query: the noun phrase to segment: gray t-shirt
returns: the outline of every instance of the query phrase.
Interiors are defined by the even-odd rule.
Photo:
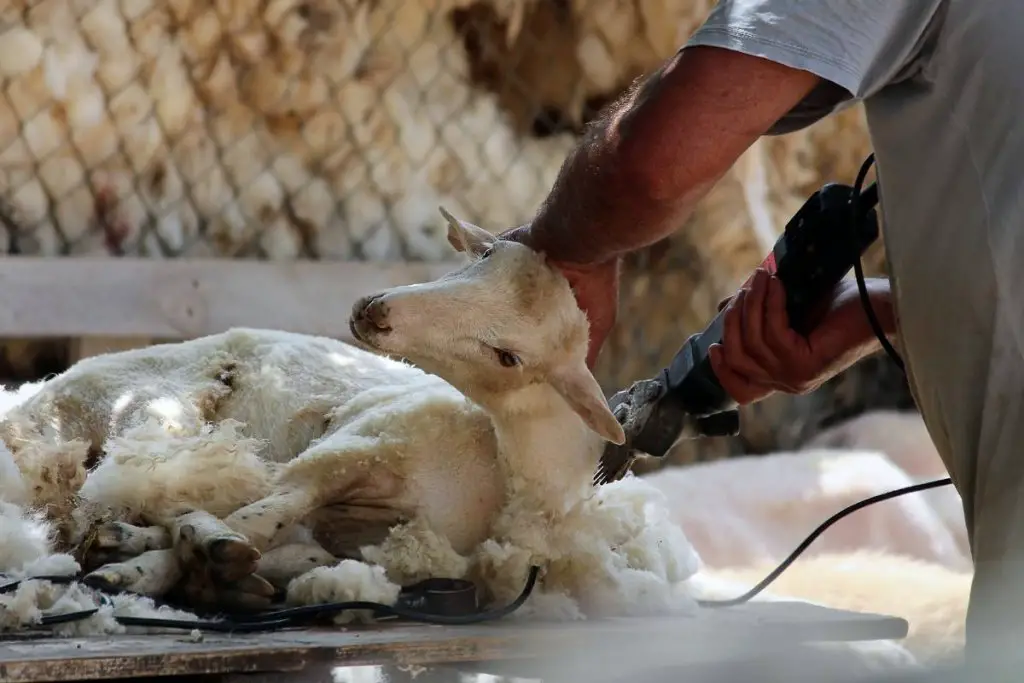
[[[854,101],[863,101],[875,153],[884,221],[884,235],[900,323],[900,345],[917,401],[929,429],[963,497],[976,560],[1012,553],[1024,560],[1024,238],[1024,124],[1024,4],[1019,0],[722,0],[688,43],[733,49],[812,72],[840,87],[820,88],[778,124],[775,133],[802,127]],[[832,178],[837,182],[852,184],[854,178]]]

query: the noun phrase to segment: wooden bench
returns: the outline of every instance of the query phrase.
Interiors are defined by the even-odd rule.
[[[195,639],[188,634],[78,638],[0,639],[0,681],[7,683],[46,682],[227,674],[271,674],[266,681],[330,681],[331,668],[361,665],[453,665],[481,672],[536,675],[555,666],[561,678],[585,680],[587,667],[604,672],[629,660],[650,662],[653,653],[675,666],[691,666],[724,660],[739,649],[748,654],[807,642],[852,641],[904,638],[908,623],[896,617],[848,612],[794,602],[767,602],[720,609],[705,609],[687,617],[611,619],[564,623],[517,622],[508,620],[472,626],[448,627],[399,623],[297,630],[241,635],[205,634]],[[255,680],[248,675],[237,680]]]
[[[361,296],[389,287],[433,280],[463,264],[459,262],[382,264],[354,262],[277,262],[218,259],[175,259],[60,257],[23,257],[0,258],[0,338],[27,338],[68,337],[78,339],[74,360],[97,354],[148,345],[151,340],[183,340],[220,332],[234,326],[271,328],[332,337],[352,342],[347,321],[353,304]]]

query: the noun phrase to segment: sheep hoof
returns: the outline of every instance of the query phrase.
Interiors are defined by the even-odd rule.
[[[234,587],[221,590],[219,596],[219,605],[222,610],[245,611],[257,611],[269,608],[277,595],[277,590],[262,578],[256,575],[250,575],[241,580]]]
[[[216,581],[223,583],[229,583],[238,581],[256,572],[261,555],[259,551],[243,539],[239,538],[220,538],[212,539],[205,545],[204,552],[206,562]]]
[[[211,539],[207,547],[208,556],[213,562],[219,565],[234,565],[240,568],[251,568],[242,575],[250,574],[256,570],[256,566],[261,556],[259,551],[242,538],[219,538]],[[241,578],[241,576],[229,577],[225,576],[226,580],[231,580]]]
[[[110,522],[104,524],[97,528],[94,542],[96,547],[101,549],[108,550],[119,548],[126,539],[132,536],[132,530],[136,528],[122,522]]]
[[[255,572],[262,554],[243,536],[225,529],[206,534],[190,525],[183,525],[180,530],[180,539],[176,547],[182,565],[194,569],[202,567],[208,569],[215,581],[222,583],[236,581]]]
[[[138,556],[148,551],[171,548],[170,534],[165,528],[156,526],[148,527],[139,527],[127,523],[114,521],[104,523],[95,527],[90,538],[82,546],[81,564],[87,572],[107,564],[121,562]]]
[[[120,567],[116,564],[110,564],[102,567],[84,576],[82,581],[85,585],[105,592],[116,593],[129,589],[121,585],[129,583],[126,576],[120,571]]]
[[[239,535],[220,535],[203,538],[188,539],[186,535],[182,534],[182,543],[178,544],[177,549],[181,563],[188,576],[204,576],[203,580],[222,586],[239,581],[253,574],[257,571],[261,553]]]
[[[274,593],[273,585],[256,575],[262,554],[245,536],[231,529],[221,520],[203,512],[193,512],[180,517],[176,524],[174,548],[185,579],[180,587],[187,604],[200,609],[248,608],[269,605]]]
[[[277,595],[278,589],[265,579],[256,574],[250,574],[237,582],[229,592],[232,592],[247,596],[253,596],[262,600],[270,601]]]
[[[156,526],[148,527],[140,527],[122,522],[107,522],[96,529],[95,546],[104,550],[118,550],[121,554],[133,556],[149,550],[163,549],[171,547],[170,533],[164,528]]]
[[[207,611],[260,610],[270,607],[277,596],[277,589],[263,578],[255,574],[251,574],[233,583],[223,583],[213,580],[209,574],[196,573],[190,576],[183,587],[185,602],[191,607]]]
[[[131,559],[131,555],[126,555],[116,550],[110,550],[90,549],[83,560],[82,565],[87,571],[102,568],[109,564],[120,563],[125,561]]]

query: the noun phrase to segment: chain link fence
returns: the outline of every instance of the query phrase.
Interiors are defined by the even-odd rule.
[[[13,0],[0,10],[0,251],[10,257],[25,255],[359,261],[441,261],[452,257],[437,205],[494,231],[526,222],[545,196],[581,128],[634,80],[677,50],[714,4],[711,0],[236,0]],[[702,328],[768,250],[779,229],[808,195],[828,180],[850,182],[869,147],[859,110],[851,110],[795,134],[761,141],[748,153],[674,237],[628,260],[624,274],[620,320],[596,371],[609,392],[652,373],[669,360],[686,336]],[[745,413],[744,438],[683,445],[676,461],[792,447],[831,418],[872,407],[907,407],[910,396],[883,363],[874,363],[846,374],[813,397],[768,401]],[[19,341],[1,347],[8,364],[32,376],[55,342]],[[875,273],[884,267],[880,252],[871,258]]]

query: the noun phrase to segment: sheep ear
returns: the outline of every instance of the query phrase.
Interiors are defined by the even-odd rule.
[[[555,371],[548,379],[551,385],[591,429],[607,441],[620,445],[625,442],[625,435],[622,427],[612,413],[598,383],[582,360],[578,364]]]
[[[447,239],[453,248],[460,252],[466,252],[474,256],[480,256],[494,244],[496,237],[482,228],[456,218],[442,207],[438,208],[448,224]]]

